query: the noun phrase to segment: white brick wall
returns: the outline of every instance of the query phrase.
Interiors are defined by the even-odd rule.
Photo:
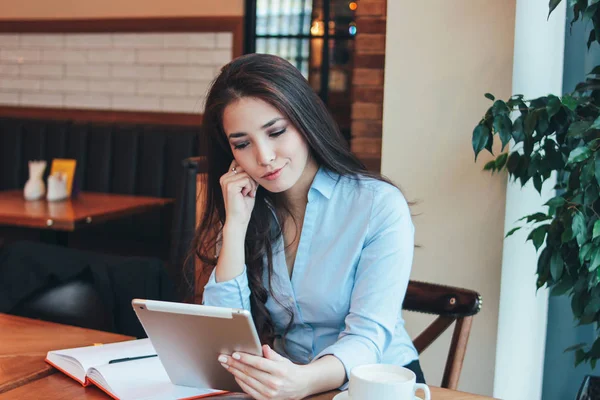
[[[86,108],[91,109],[197,113],[202,111],[208,87],[221,66],[232,59],[233,33],[94,33],[90,34],[0,34],[0,105],[45,107]]]

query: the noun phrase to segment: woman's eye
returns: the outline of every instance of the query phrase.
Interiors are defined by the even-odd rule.
[[[242,149],[246,147],[247,147],[248,143],[246,142],[245,142],[238,144],[234,145],[234,149]]]
[[[280,130],[272,133],[268,135],[271,137],[277,137],[284,133],[285,132],[287,128],[284,128]]]

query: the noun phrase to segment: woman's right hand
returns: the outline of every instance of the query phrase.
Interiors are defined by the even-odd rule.
[[[220,183],[224,199],[226,214],[226,224],[232,224],[246,228],[249,222],[250,218],[255,202],[256,191],[259,186],[234,160],[230,166],[229,171],[220,178]]]

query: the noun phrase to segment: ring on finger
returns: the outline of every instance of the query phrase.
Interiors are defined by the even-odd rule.
[[[237,172],[236,167],[232,167],[231,171],[235,174],[237,174],[238,170]]]

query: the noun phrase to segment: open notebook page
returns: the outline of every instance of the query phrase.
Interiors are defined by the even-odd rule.
[[[52,351],[48,353],[48,359],[55,364],[73,375],[82,382],[85,380],[85,373],[89,368],[104,364],[108,364],[110,360],[156,354],[150,339],[140,339],[114,343],[97,346],[91,346],[69,349]],[[81,365],[82,371],[75,373],[65,364],[66,362],[71,368],[75,362]]]
[[[222,393],[222,391],[214,390],[208,388],[204,389],[174,385],[170,380],[163,366],[158,357],[149,358],[118,363],[100,365],[91,369],[88,374],[89,378],[96,382],[116,397],[123,400],[130,399],[156,400],[163,399],[180,399],[215,393]]]

